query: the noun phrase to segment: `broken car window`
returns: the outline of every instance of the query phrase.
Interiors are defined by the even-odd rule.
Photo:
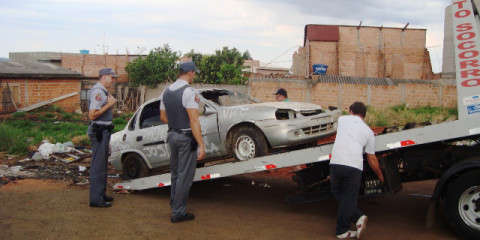
[[[156,101],[149,104],[144,107],[140,116],[140,127],[141,129],[164,124],[160,119],[160,108],[159,110],[160,101]]]

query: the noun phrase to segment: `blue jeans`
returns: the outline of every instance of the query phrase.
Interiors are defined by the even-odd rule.
[[[352,221],[354,225],[363,214],[357,207],[357,202],[362,176],[362,171],[356,168],[342,165],[330,164],[330,179],[332,192],[339,203],[337,215],[337,219],[336,234],[339,235],[347,232],[350,228]]]

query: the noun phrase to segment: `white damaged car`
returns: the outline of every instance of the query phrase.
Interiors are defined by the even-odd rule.
[[[277,102],[259,103],[247,95],[224,89],[200,89],[202,107],[203,113],[200,117],[203,139],[205,143],[206,156],[204,161],[233,157],[240,161],[247,160],[251,158],[266,155],[270,150],[305,144],[314,143],[321,138],[336,132],[338,118],[341,114],[340,110],[333,109],[329,110],[315,104],[296,102]],[[148,176],[151,169],[168,166],[170,154],[166,140],[168,125],[160,121],[159,114],[160,99],[156,98],[144,103],[136,112],[123,130],[112,135],[110,143],[111,154],[109,161],[115,168],[123,171],[124,178],[130,179]]]

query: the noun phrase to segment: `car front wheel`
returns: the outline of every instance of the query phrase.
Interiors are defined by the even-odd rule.
[[[265,138],[261,132],[257,129],[252,127],[243,127],[236,129],[233,135],[232,144],[232,151],[236,159],[240,161],[244,161],[252,158],[266,155],[268,152],[268,146]]]

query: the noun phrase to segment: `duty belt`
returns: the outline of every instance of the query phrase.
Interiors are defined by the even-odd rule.
[[[102,141],[103,135],[103,131],[105,130],[109,132],[109,133],[113,133],[112,132],[114,128],[114,125],[112,124],[108,125],[104,125],[93,123],[92,125],[91,123],[92,130],[95,134],[98,142]]]
[[[179,134],[183,134],[189,137],[192,137],[193,135],[191,130],[185,130],[177,129],[173,129],[169,128],[167,132],[174,132]]]
[[[198,144],[196,140],[193,135],[191,130],[189,130],[173,129],[169,128],[167,132],[174,132],[180,134],[184,134],[186,136],[191,138],[190,147],[191,147],[190,150],[192,151],[196,151],[198,146]]]

